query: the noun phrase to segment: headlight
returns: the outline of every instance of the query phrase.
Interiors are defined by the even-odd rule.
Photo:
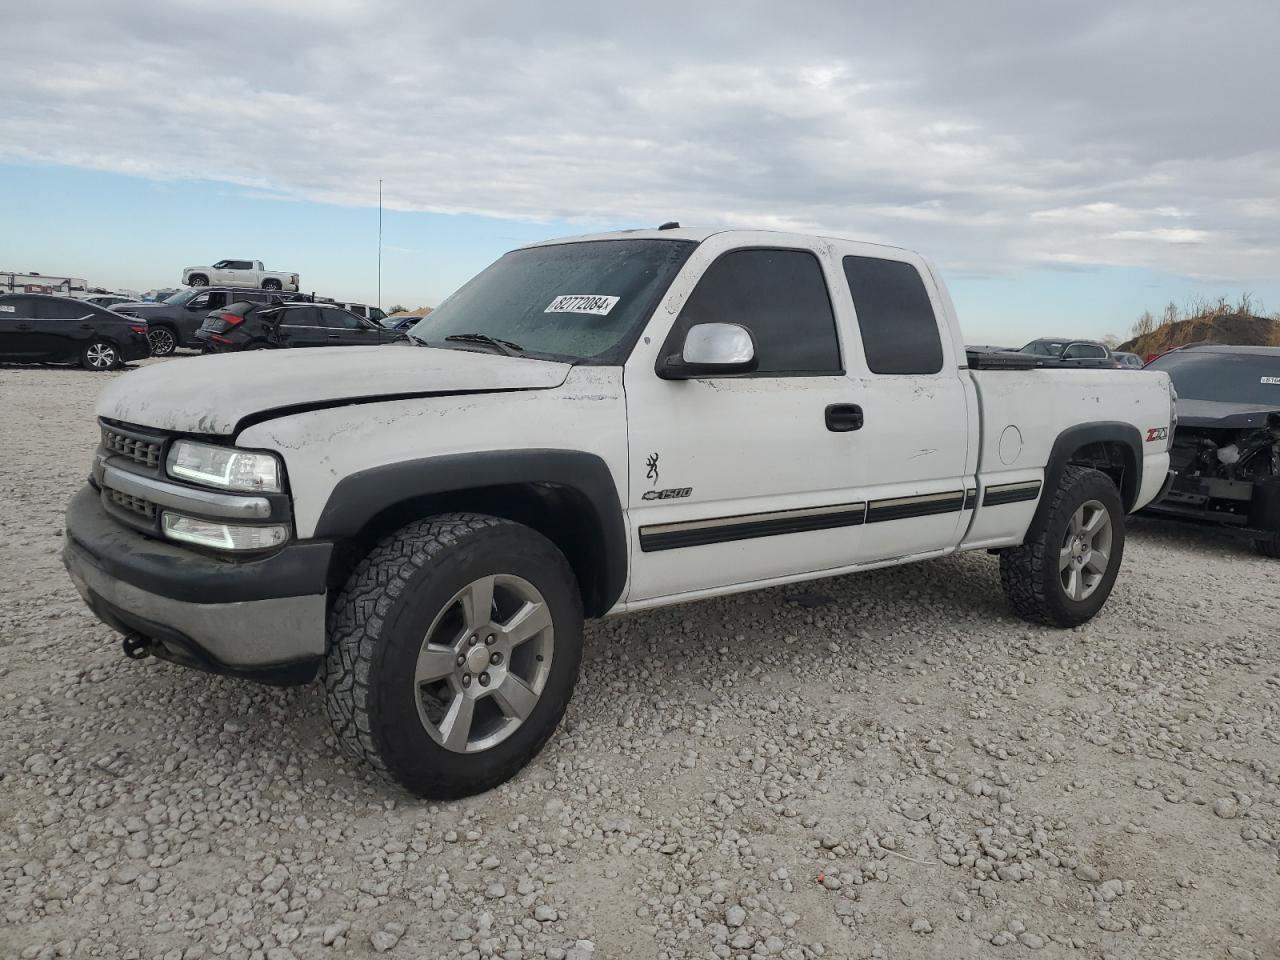
[[[239,450],[233,448],[182,440],[173,444],[167,458],[167,470],[171,477],[221,489],[240,492],[277,493],[282,491],[282,473],[280,460],[274,454]]]
[[[162,515],[162,527],[165,535],[170,539],[220,550],[235,551],[253,551],[270,549],[282,544],[288,539],[289,531],[287,527],[279,524],[262,526],[236,525],[190,517],[165,511]]]

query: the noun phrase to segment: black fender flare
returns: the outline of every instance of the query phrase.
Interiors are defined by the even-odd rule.
[[[1119,443],[1127,453],[1124,476],[1120,491],[1122,502],[1127,513],[1132,510],[1141,489],[1143,468],[1142,436],[1138,428],[1131,424],[1117,421],[1104,421],[1077,425],[1063,430],[1055,440],[1045,470],[1045,478],[1039,503],[1032,521],[1032,529],[1042,523],[1065,467],[1071,462],[1071,456],[1083,447],[1098,443]]]
[[[596,598],[584,598],[591,612],[601,615],[620,599],[628,573],[628,545],[620,498],[611,472],[602,457],[581,451],[549,449],[502,450],[429,457],[383,465],[354,473],[337,483],[321,512],[313,538],[340,540],[356,537],[380,513],[389,507],[418,497],[506,485],[549,484],[572,489],[588,503],[601,538],[599,561],[603,566]]]

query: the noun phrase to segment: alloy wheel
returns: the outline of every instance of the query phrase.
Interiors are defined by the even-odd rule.
[[[1089,500],[1082,504],[1071,517],[1059,555],[1059,569],[1062,586],[1069,599],[1082,602],[1096,591],[1107,571],[1113,540],[1113,529],[1110,515],[1102,503],[1096,500]]]
[[[492,748],[509,737],[522,725],[537,705],[549,677],[554,645],[554,630],[549,605],[534,585],[519,577],[501,574],[479,578],[456,593],[428,629],[417,659],[414,679],[417,709],[425,731],[439,744],[452,752],[473,753]]]
[[[103,370],[113,368],[116,363],[116,354],[114,348],[107,344],[101,343],[93,343],[86,349],[86,357],[90,365],[95,369]]]
[[[174,352],[176,348],[176,342],[174,336],[167,328],[156,328],[148,332],[148,338],[153,356],[166,356]]]

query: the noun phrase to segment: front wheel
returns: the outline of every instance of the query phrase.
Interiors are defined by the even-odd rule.
[[[81,366],[85,369],[93,371],[105,371],[110,370],[117,366],[119,362],[118,354],[113,344],[105,341],[93,341],[82,350],[80,360]]]
[[[263,281],[262,288],[266,290],[270,290],[277,291],[281,290],[282,286],[280,281],[276,279],[270,279],[270,278]]]
[[[1033,526],[1022,545],[1000,552],[1000,570],[1003,589],[1016,612],[1027,621],[1069,628],[1088,621],[1099,611],[1111,593],[1122,560],[1125,534],[1123,508],[1117,488],[1111,478],[1099,471],[1070,464],[1063,471],[1056,490],[1045,492],[1051,499],[1043,516]]]
[[[520,524],[490,516],[457,512],[411,523],[382,540],[354,570],[336,601],[332,614],[325,677],[327,711],[340,743],[352,754],[418,796],[443,799],[465,796],[491,789],[510,778],[533,758],[551,736],[564,713],[577,678],[581,658],[583,615],[577,582],[563,554],[542,535]]]
[[[203,275],[197,274],[191,276],[188,280],[188,285],[192,287],[202,287],[207,286],[209,282],[207,277]]]

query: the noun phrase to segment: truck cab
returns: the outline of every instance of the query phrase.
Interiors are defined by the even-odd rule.
[[[386,777],[423,796],[460,796],[489,788],[512,776],[551,736],[577,680],[584,619],[977,550],[994,551],[1010,608],[1030,621],[1064,627],[1082,624],[1101,610],[1122,567],[1125,515],[1151,501],[1166,481],[1173,400],[1166,375],[971,362],[946,287],[928,260],[906,250],[835,238],[754,231],[704,231],[668,226],[532,244],[501,257],[410,330],[411,348],[303,351],[284,366],[268,351],[186,361],[130,374],[104,392],[97,409],[102,435],[90,482],[68,508],[66,565],[89,606],[126,638],[127,651],[271,683],[322,680],[339,742]]]

